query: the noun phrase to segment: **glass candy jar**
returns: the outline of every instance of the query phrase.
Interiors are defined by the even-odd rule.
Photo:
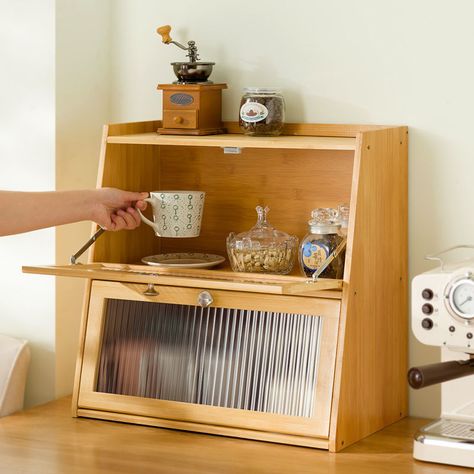
[[[301,243],[299,253],[299,260],[302,271],[307,277],[312,277],[326,260],[336,249],[343,240],[343,238],[340,234],[340,229],[341,225],[338,221],[338,213],[336,209],[328,208],[319,208],[313,210],[311,214],[312,219],[308,222],[309,226],[309,233],[306,235]],[[339,279],[343,277],[344,263],[343,253],[339,253],[322,272],[318,277],[325,278],[334,278]]]
[[[348,203],[343,203],[338,206],[338,220],[341,225],[340,230],[340,234],[345,237],[347,237],[348,224],[349,220],[349,213],[350,209]]]
[[[245,88],[240,104],[239,123],[241,129],[245,135],[258,136],[277,136],[281,134],[284,126],[285,105],[284,100],[279,90],[266,88]]]
[[[240,272],[262,273],[285,274],[290,273],[293,268],[297,253],[298,243],[298,238],[281,231],[274,229],[267,221],[267,214],[270,208],[258,206],[256,209],[258,216],[257,224],[249,231],[237,234],[231,232],[227,239],[227,250],[230,263],[233,271]]]

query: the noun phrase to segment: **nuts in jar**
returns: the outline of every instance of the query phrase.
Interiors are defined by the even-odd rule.
[[[275,136],[280,135],[283,129],[284,123],[285,105],[284,100],[279,90],[266,88],[245,88],[240,104],[239,123],[241,129],[246,135],[257,136]]]
[[[256,207],[258,218],[257,224],[249,231],[238,234],[230,233],[227,239],[227,250],[232,269],[237,272],[266,273],[285,274],[290,273],[293,267],[297,253],[298,239],[296,237],[275,229],[267,222],[266,217],[269,207]]]
[[[264,248],[260,250],[254,249],[245,249],[231,248],[227,251],[234,271],[257,273],[270,273],[283,274],[288,273],[292,269],[296,253],[296,247],[287,246],[282,248]]]

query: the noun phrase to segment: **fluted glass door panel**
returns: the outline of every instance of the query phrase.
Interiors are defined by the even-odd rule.
[[[97,392],[141,397],[293,416],[312,417],[315,397],[322,318],[315,315],[282,313],[267,311],[235,309],[108,299],[105,312],[105,320],[100,355],[96,388]]]

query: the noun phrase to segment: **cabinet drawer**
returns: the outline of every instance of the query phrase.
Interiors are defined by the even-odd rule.
[[[197,121],[198,112],[195,110],[164,110],[163,115],[163,128],[179,128],[188,129],[197,128],[198,119]]]

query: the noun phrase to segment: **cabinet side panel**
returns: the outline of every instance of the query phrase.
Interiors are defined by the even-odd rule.
[[[160,164],[159,159],[160,147],[148,145],[130,145],[108,144],[104,143],[105,151],[101,160],[99,171],[98,186],[107,187],[113,187],[133,191],[151,191],[160,189]],[[97,261],[104,262],[137,263],[145,256],[160,253],[160,240],[155,236],[153,231],[146,225],[142,225],[134,231],[107,232],[95,243],[91,262]]]
[[[351,203],[354,208],[353,229],[349,229],[349,237],[345,278],[347,285],[344,291],[336,370],[335,390],[330,435],[330,450],[337,451],[407,415],[407,390],[406,377],[408,348],[407,295],[408,288],[407,261],[408,246],[407,237],[408,203],[407,176],[407,131],[406,126],[392,129],[364,133],[359,138],[360,149],[356,153],[354,167],[354,179]]]
[[[108,130],[108,136],[112,136],[141,133],[154,132],[161,126],[161,121],[148,121],[144,122],[137,122],[116,124],[112,124],[107,126]]]

